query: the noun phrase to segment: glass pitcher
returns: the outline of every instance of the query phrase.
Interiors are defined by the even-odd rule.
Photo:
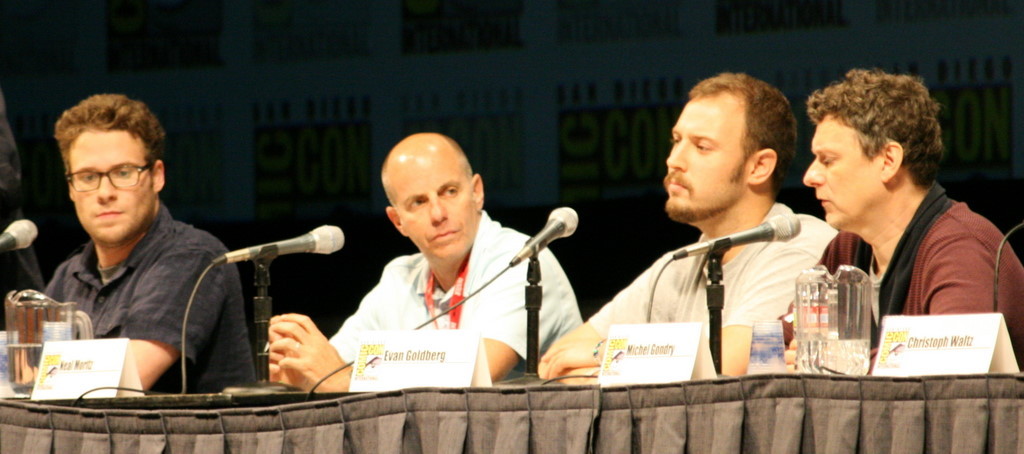
[[[824,345],[828,338],[830,294],[832,290],[832,277],[825,266],[819,264],[812,268],[803,270],[797,278],[795,304],[794,333],[797,344],[797,351],[795,363],[797,371],[805,373],[827,373],[823,367],[826,361]]]
[[[870,357],[871,314],[873,298],[872,284],[868,275],[858,268],[847,265],[840,266],[833,277],[822,264],[801,272],[796,281],[796,291],[794,329],[797,342],[796,365],[798,371],[806,373],[827,373],[853,375],[863,375],[868,372]]]
[[[76,303],[72,302],[60,303],[35,290],[11,291],[5,299],[5,313],[7,338],[8,378],[16,397],[26,397],[30,394],[35,378],[44,342],[54,340],[91,339],[93,335],[92,321],[87,314],[76,309]]]

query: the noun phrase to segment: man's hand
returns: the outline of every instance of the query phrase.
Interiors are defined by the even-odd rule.
[[[329,373],[342,366],[345,362],[308,316],[297,314],[284,314],[271,318],[269,328],[270,353],[269,358],[271,380],[284,382],[308,391],[318,381]],[[336,374],[322,384],[317,390],[324,391],[344,392],[348,390],[351,371],[347,370]]]
[[[786,367],[789,372],[797,372],[796,369],[795,363],[797,348],[797,342],[795,338],[790,344],[788,349],[784,352],[784,356]]]
[[[545,354],[538,365],[538,376],[547,379],[568,375],[592,375],[596,370],[598,363],[594,358],[594,347],[603,339],[594,328],[585,323],[554,343]],[[587,378],[586,382],[592,382]]]
[[[538,373],[542,378],[547,379],[566,375],[585,374],[590,374],[600,365],[594,358],[593,351],[597,342],[578,341],[561,343],[552,346],[542,358],[538,366]]]

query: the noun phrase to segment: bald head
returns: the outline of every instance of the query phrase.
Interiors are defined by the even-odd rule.
[[[397,203],[392,185],[389,179],[389,167],[400,165],[423,167],[428,168],[454,160],[456,164],[468,178],[472,178],[473,171],[464,152],[455,140],[442,134],[436,133],[417,133],[407,137],[394,146],[386,157],[382,166],[381,175],[382,184],[389,201],[392,205]]]
[[[382,182],[390,203],[384,210],[397,230],[413,242],[426,259],[441,288],[451,288],[461,265],[469,254],[475,240],[483,214],[484,191],[481,176],[473,174],[465,154],[455,141],[441,134],[425,133],[409,136],[394,147],[385,159],[382,168]]]

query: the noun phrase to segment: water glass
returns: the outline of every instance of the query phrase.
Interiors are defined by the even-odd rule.
[[[65,321],[42,321],[42,334],[43,342],[56,341],[65,341],[72,340],[72,323]]]
[[[786,369],[784,357],[785,348],[781,321],[777,320],[754,322],[752,329],[752,339],[747,374],[757,374],[786,373]]]
[[[9,381],[7,353],[7,336],[6,331],[0,330],[0,398],[14,397],[13,389],[11,389]]]

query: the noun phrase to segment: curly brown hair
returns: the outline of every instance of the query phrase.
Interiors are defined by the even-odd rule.
[[[98,94],[89,97],[70,109],[64,111],[55,124],[54,137],[57,141],[65,167],[67,170],[70,149],[72,145],[84,131],[124,131],[141,140],[146,150],[146,163],[151,164],[163,158],[165,132],[159,121],[145,103],[131,99],[122,94]]]
[[[904,149],[903,163],[917,186],[928,187],[935,181],[943,152],[941,129],[937,116],[942,106],[931,97],[921,78],[916,76],[889,74],[879,69],[854,69],[847,72],[844,79],[812,93],[807,102],[807,113],[816,125],[827,117],[832,117],[839,122],[856,130],[864,154],[869,158],[874,158],[889,141],[898,142]]]
[[[786,173],[795,156],[796,140],[796,121],[788,100],[780,90],[764,81],[743,73],[721,73],[710,78],[702,80],[689,91],[689,100],[726,93],[741,99],[745,105],[746,130],[743,141],[747,158],[758,150],[770,148],[776,152],[777,160],[771,181],[773,191],[776,195],[781,188]]]

